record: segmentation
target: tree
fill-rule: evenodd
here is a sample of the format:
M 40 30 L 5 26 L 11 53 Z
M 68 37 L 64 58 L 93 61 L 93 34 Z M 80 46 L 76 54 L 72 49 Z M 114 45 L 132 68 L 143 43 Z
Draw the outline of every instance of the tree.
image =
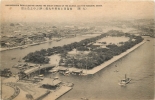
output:
M 26 98 L 29 100 L 34 100 L 32 95 L 30 94 L 26 94 Z

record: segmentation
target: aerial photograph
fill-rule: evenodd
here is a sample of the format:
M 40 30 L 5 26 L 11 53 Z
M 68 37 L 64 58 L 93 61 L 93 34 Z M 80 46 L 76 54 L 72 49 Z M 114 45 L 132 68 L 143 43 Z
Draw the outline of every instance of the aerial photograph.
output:
M 154 70 L 155 62 L 154 58 L 155 50 L 155 37 L 154 33 L 155 29 L 154 10 L 154 1 L 140 1 L 118 0 L 104 1 L 106 0 L 98 1 L 75 1 L 71 0 L 65 1 L 40 0 L 36 1 L 31 0 L 25 1 L 21 1 L 17 0 L 13 1 L 9 0 L 2 0 L 1 5 L 1 22 L 0 45 L 1 43 L 0 52 L 0 68 L 1 92 L 0 96 L 1 100 L 154 100 L 154 85 Z

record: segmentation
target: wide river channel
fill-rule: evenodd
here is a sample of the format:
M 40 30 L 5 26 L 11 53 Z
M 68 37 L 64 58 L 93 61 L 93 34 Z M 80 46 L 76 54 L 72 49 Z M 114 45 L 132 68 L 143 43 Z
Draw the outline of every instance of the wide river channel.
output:
M 49 77 L 53 77 L 57 76 L 61 80 L 65 82 L 70 82 L 74 83 L 74 85 L 73 89 L 59 98 L 59 100 L 81 100 L 81 98 L 87 98 L 90 100 L 136 100 L 136 99 L 140 100 L 144 99 L 145 100 L 149 100 L 154 98 L 154 49 L 154 38 L 145 37 L 144 36 L 145 40 L 149 39 L 150 41 L 145 41 L 147 42 L 146 43 L 142 45 L 135 50 L 124 57 L 108 66 L 97 73 L 93 75 L 81 76 L 76 76 L 72 75 L 68 76 L 64 76 L 59 74 L 54 74 L 54 75 L 49 73 L 45 76 Z M 15 74 L 18 70 L 16 69 L 11 68 L 13 65 L 18 63 L 18 60 L 22 58 L 29 53 L 37 50 L 50 48 L 48 47 L 60 46 L 74 42 L 77 42 L 86 38 L 88 38 L 91 36 L 76 36 L 78 37 L 64 39 L 58 42 L 54 41 L 50 43 L 40 44 L 42 45 L 31 46 L 27 48 L 23 49 L 17 49 L 6 51 L 1 52 L 1 68 L 10 68 Z M 128 77 L 132 79 L 132 80 L 128 85 L 123 87 L 118 85 L 118 83 L 122 78 L 123 80 L 126 73 Z M 13 60 L 12 59 L 12 58 L 17 58 Z

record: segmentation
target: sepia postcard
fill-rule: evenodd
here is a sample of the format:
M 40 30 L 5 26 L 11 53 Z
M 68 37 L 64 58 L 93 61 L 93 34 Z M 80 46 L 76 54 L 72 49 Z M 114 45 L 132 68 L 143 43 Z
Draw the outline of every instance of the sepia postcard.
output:
M 154 1 L 148 0 L 95 0 L 49 0 L 1 0 L 1 14 L 0 53 L 0 68 L 1 91 L 0 100 L 154 100 L 154 68 L 155 62 L 154 57 L 155 47 L 154 40 L 155 36 L 154 33 L 155 27 Z

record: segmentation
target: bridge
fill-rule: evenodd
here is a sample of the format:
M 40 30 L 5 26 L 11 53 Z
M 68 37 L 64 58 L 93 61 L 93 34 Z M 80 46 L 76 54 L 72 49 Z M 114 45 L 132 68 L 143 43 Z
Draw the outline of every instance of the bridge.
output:
M 37 66 L 35 66 L 31 68 L 24 71 L 24 72 L 26 75 L 30 75 L 34 73 L 35 72 L 39 71 L 44 70 L 55 67 L 57 65 L 53 64 L 54 65 L 48 64 L 43 65 L 39 66 L 41 65 Z

